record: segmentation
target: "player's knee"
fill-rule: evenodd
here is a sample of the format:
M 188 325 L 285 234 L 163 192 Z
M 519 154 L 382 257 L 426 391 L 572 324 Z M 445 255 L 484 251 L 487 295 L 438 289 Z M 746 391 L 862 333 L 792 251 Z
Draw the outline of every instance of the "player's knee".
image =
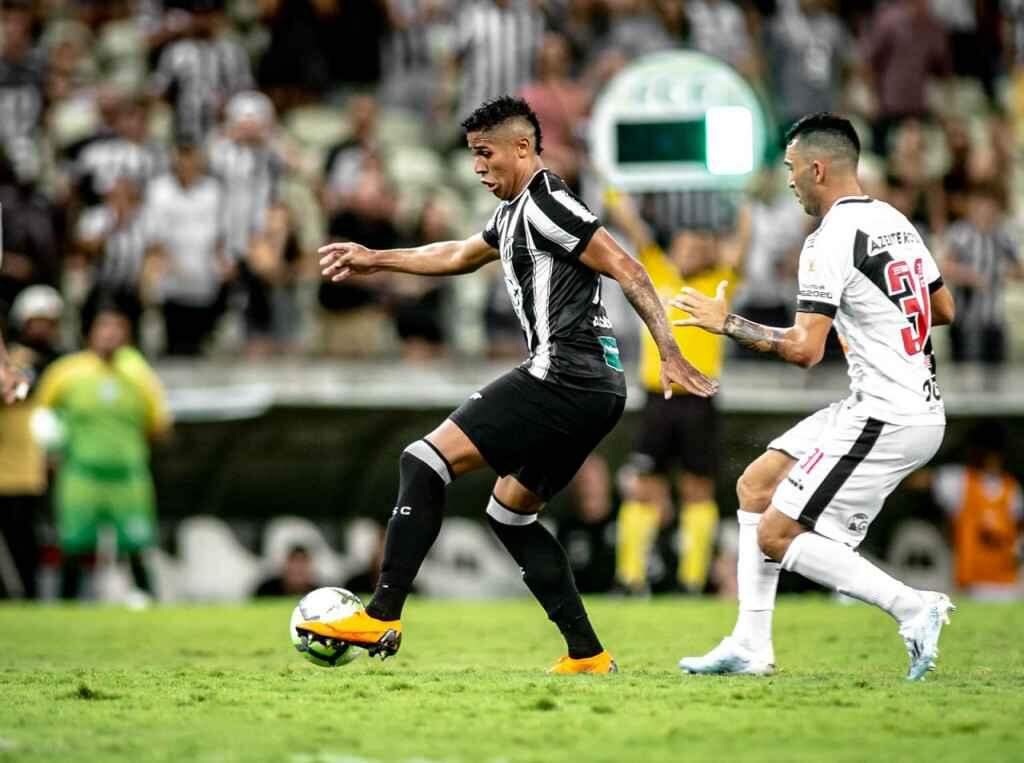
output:
M 452 470 L 445 458 L 426 440 L 421 439 L 410 444 L 402 452 L 399 461 L 400 476 L 403 484 L 410 484 L 419 478 L 436 476 L 446 485 L 452 481 Z
M 740 508 L 744 511 L 760 513 L 765 511 L 770 504 L 775 485 L 763 479 L 752 466 L 748 466 L 736 483 L 736 490 Z

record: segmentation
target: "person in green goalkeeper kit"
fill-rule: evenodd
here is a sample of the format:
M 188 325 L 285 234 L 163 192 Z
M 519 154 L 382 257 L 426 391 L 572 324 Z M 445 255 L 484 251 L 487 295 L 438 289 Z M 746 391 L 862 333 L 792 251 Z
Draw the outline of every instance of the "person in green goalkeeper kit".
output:
M 149 466 L 149 441 L 168 433 L 171 423 L 164 392 L 158 378 L 139 352 L 130 345 L 132 319 L 139 309 L 137 301 L 126 296 L 97 294 L 90 298 L 82 320 L 88 348 L 58 360 L 43 373 L 33 399 L 38 407 L 32 418 L 33 435 L 50 451 L 58 454 L 59 460 L 54 496 L 59 543 L 65 562 L 61 594 L 66 598 L 78 596 L 84 559 L 95 552 L 102 527 L 111 527 L 116 533 L 118 554 L 129 558 L 136 585 L 144 591 L 150 588 L 141 554 L 155 542 L 154 492 Z

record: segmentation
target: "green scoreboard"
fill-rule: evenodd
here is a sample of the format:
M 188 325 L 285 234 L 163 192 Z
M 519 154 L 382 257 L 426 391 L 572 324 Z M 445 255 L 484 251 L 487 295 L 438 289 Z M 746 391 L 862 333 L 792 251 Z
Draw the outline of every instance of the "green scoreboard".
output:
M 606 85 L 595 104 L 589 130 L 592 160 L 609 183 L 628 192 L 689 189 L 740 190 L 763 163 L 768 122 L 756 93 L 737 71 L 718 59 L 692 51 L 671 51 L 648 55 L 628 65 Z

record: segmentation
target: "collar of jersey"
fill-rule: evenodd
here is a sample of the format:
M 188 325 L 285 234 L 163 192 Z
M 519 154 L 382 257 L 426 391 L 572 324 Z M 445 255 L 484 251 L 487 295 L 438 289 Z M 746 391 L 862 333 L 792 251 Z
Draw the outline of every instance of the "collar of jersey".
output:
M 829 211 L 842 203 L 851 201 L 856 202 L 862 202 L 860 203 L 875 201 L 870 195 L 865 194 L 863 195 L 841 197 L 835 201 Z
M 539 174 L 547 170 L 547 167 L 540 167 L 530 178 L 520 193 L 505 203 L 510 205 L 516 203 L 520 198 L 529 188 Z

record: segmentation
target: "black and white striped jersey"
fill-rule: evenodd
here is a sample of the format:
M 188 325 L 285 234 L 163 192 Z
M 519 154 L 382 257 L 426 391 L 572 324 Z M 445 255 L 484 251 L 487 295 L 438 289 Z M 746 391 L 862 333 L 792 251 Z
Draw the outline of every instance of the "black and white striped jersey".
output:
M 507 289 L 531 354 L 522 367 L 536 378 L 568 387 L 625 394 L 625 380 L 614 330 L 601 299 L 601 275 L 578 261 L 595 232 L 602 224 L 569 190 L 563 180 L 546 169 L 539 170 L 519 195 L 500 204 L 483 230 L 483 239 L 499 252 Z
M 117 214 L 110 206 L 102 205 L 87 209 L 78 220 L 77 232 L 79 239 L 101 242 L 101 255 L 97 262 L 95 277 L 96 283 L 104 288 L 136 292 L 140 283 L 146 248 L 146 230 L 141 209 L 135 211 L 126 219 L 119 220 Z
M 959 265 L 970 268 L 982 279 L 984 287 L 958 286 L 953 288 L 957 309 L 957 323 L 981 327 L 1002 326 L 1005 322 L 1005 307 L 1004 284 L 1010 271 L 1017 262 L 1017 244 L 1003 227 L 986 232 L 981 230 L 967 221 L 959 221 L 950 226 L 947 232 L 947 243 L 952 257 Z

